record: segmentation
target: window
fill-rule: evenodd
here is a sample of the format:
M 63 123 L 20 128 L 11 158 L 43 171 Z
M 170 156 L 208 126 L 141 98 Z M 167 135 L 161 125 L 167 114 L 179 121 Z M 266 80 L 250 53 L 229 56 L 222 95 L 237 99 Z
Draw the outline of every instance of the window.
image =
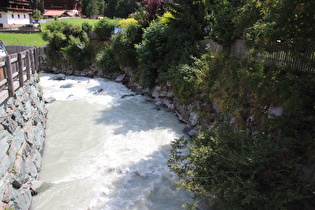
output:
M 14 14 L 10 15 L 13 17 L 11 18 L 14 18 Z

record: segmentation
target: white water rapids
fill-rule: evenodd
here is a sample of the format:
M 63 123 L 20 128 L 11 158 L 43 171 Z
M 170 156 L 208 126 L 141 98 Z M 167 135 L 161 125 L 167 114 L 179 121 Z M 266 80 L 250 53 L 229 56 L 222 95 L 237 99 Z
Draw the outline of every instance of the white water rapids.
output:
M 181 209 L 182 204 L 191 201 L 191 195 L 185 192 L 177 191 L 175 183 L 177 179 L 176 175 L 168 169 L 167 164 L 169 150 L 171 141 L 182 136 L 182 131 L 185 125 L 180 123 L 174 114 L 154 109 L 155 105 L 147 102 L 145 97 L 140 95 L 120 98 L 124 95 L 132 94 L 132 92 L 122 85 L 105 79 L 94 79 L 69 76 L 66 80 L 58 81 L 50 79 L 55 75 L 45 74 L 40 78 L 44 93 L 44 97 L 53 97 L 58 100 L 46 106 L 49 112 L 48 118 L 47 137 L 40 176 L 40 180 L 51 184 L 49 188 L 34 197 L 31 210 L 80 210 L 95 209 L 116 210 L 127 209 L 152 210 Z M 60 88 L 63 84 L 67 88 Z

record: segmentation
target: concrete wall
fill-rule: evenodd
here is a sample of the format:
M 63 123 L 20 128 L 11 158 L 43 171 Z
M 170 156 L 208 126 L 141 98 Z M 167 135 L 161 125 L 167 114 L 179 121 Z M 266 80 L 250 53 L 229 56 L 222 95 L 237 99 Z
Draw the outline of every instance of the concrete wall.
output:
M 38 77 L 36 74 L 31 80 L 26 83 L 24 87 L 16 91 L 16 96 L 12 97 L 5 103 L 0 106 L 0 209 L 29 209 L 32 199 L 32 195 L 35 193 L 32 188 L 32 182 L 37 180 L 41 166 L 41 157 L 45 140 L 45 132 L 47 111 L 44 102 L 40 88 L 38 84 Z

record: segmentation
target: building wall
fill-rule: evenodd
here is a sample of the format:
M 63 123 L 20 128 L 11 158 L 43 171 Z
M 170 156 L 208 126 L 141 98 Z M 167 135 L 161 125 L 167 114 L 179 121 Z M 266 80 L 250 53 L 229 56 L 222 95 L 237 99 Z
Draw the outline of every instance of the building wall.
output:
M 3 12 L 0 12 L 0 26 L 1 28 L 1 23 L 3 28 L 11 28 L 15 26 L 19 26 L 27 24 L 31 23 L 30 22 L 30 15 L 26 12 L 12 12 L 8 11 L 7 13 Z
M 44 5 L 44 9 L 49 10 L 81 10 L 81 0 L 45 0 Z

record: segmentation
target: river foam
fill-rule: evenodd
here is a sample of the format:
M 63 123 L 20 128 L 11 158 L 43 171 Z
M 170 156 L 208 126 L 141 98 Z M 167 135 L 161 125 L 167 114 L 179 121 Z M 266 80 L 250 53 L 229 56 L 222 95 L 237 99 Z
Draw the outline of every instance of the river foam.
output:
M 50 188 L 34 197 L 32 210 L 59 209 L 107 209 L 111 210 L 132 209 L 181 209 L 182 204 L 191 200 L 191 195 L 185 192 L 177 191 L 175 183 L 178 177 L 167 168 L 171 140 L 183 136 L 182 131 L 185 125 L 180 123 L 173 113 L 154 110 L 154 105 L 146 102 L 146 98 L 140 95 L 128 97 L 121 96 L 134 94 L 123 85 L 104 79 L 94 79 L 70 76 L 65 80 L 60 81 L 52 80 L 53 75 L 45 74 L 41 77 L 41 82 L 44 92 L 44 97 L 53 97 L 58 100 L 47 106 L 49 111 L 46 146 L 43 158 L 43 165 L 39 180 L 53 184 Z

